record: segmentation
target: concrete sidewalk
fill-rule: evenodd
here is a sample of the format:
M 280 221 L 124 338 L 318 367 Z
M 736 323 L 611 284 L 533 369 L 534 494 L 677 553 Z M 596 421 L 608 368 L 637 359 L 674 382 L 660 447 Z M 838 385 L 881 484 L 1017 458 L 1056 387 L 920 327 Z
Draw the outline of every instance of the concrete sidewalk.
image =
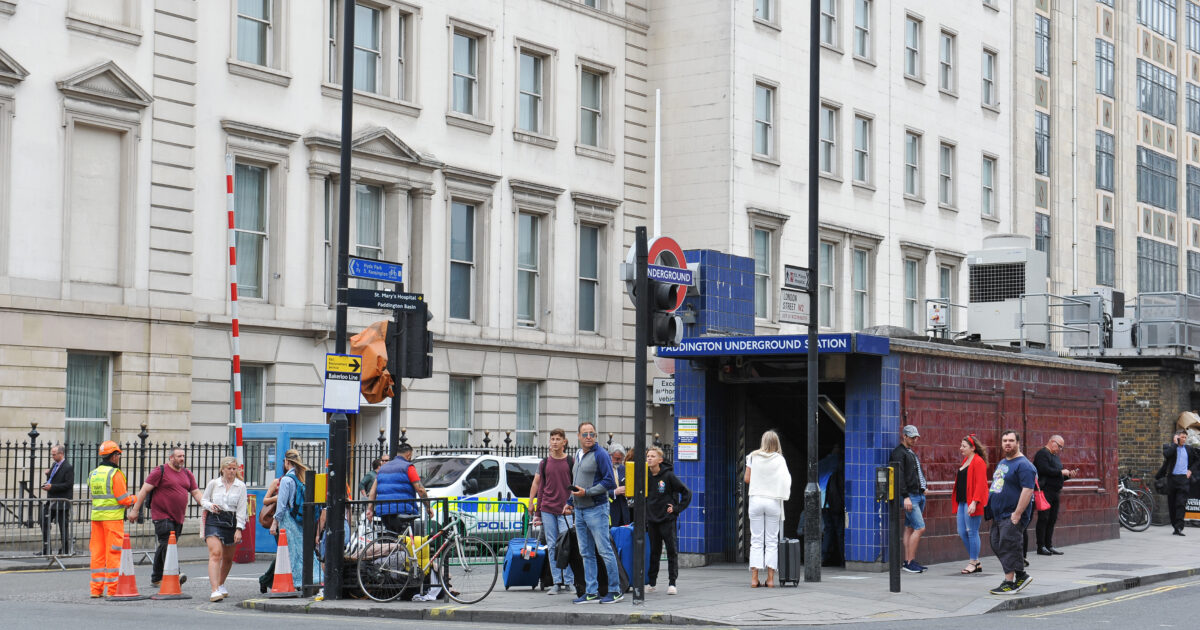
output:
M 987 592 L 1002 581 L 997 560 L 989 554 L 981 558 L 985 572 L 966 576 L 958 574 L 965 562 L 936 565 L 923 574 L 902 574 L 902 593 L 889 593 L 889 576 L 824 568 L 821 582 L 773 589 L 750 589 L 748 571 L 743 566 L 721 565 L 681 571 L 678 596 L 665 595 L 665 565 L 658 593 L 647 594 L 645 605 L 633 607 L 630 593 L 616 605 L 571 605 L 571 595 L 552 596 L 525 588 L 506 591 L 498 579 L 496 590 L 480 603 L 470 606 L 440 603 L 391 602 L 384 604 L 367 600 L 316 601 L 295 599 L 249 599 L 240 604 L 246 608 L 268 612 L 447 620 L 481 623 L 604 625 L 645 623 L 664 625 L 725 625 L 734 626 L 820 624 L 921 619 L 970 615 L 1051 605 L 1097 594 L 1123 590 L 1155 582 L 1200 574 L 1200 530 L 1191 527 L 1188 538 L 1172 537 L 1170 527 L 1156 527 L 1141 533 L 1122 532 L 1122 539 L 1062 548 L 1066 555 L 1047 557 L 1030 554 L 1032 583 L 1017 595 L 993 596 Z

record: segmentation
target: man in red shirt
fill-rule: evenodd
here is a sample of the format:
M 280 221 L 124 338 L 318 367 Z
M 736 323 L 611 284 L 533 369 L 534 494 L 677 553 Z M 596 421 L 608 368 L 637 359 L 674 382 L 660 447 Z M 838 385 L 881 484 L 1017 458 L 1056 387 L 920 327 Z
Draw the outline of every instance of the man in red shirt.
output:
M 151 471 L 137 495 L 135 503 L 126 518 L 131 522 L 138 521 L 143 504 L 153 491 L 150 513 L 158 543 L 154 558 L 151 578 L 153 586 L 158 586 L 162 578 L 165 558 L 171 531 L 175 532 L 177 540 L 182 537 L 183 524 L 189 495 L 200 505 L 203 496 L 191 471 L 185 468 L 186 454 L 184 448 L 174 448 L 165 463 Z M 180 584 L 186 582 L 186 575 L 180 574 Z

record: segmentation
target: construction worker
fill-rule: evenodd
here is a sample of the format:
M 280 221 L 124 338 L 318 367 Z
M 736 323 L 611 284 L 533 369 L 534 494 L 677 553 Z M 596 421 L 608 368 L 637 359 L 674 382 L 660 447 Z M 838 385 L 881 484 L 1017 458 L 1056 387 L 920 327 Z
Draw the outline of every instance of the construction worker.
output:
M 103 597 L 106 583 L 109 596 L 115 595 L 117 585 L 124 535 L 125 508 L 134 504 L 135 496 L 128 491 L 126 477 L 119 467 L 122 451 L 115 441 L 106 441 L 99 447 L 100 465 L 89 474 L 88 486 L 92 501 L 90 550 L 91 554 L 91 578 L 90 593 L 92 598 Z

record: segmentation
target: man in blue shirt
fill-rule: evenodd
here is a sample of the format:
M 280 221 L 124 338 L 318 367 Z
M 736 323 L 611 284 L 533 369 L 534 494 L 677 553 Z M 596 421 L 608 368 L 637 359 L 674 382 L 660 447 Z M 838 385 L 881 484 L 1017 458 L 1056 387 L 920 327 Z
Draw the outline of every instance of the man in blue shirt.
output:
M 997 463 L 991 486 L 988 505 L 994 515 L 990 533 L 990 544 L 1005 573 L 1005 579 L 999 586 L 991 590 L 991 594 L 1010 594 L 1021 590 L 1031 582 L 1031 576 L 1025 572 L 1023 554 L 1024 534 L 1032 515 L 1031 503 L 1037 477 L 1036 470 L 1031 462 L 1021 454 L 1019 434 L 1009 429 L 1001 435 L 1001 445 L 1004 458 Z
M 1184 536 L 1183 529 L 1186 504 L 1190 491 L 1190 485 L 1193 478 L 1200 474 L 1200 449 L 1186 445 L 1187 434 L 1186 430 L 1180 429 L 1175 433 L 1173 442 L 1163 445 L 1164 462 L 1156 474 L 1156 478 L 1167 478 L 1167 502 L 1174 535 Z
M 616 488 L 613 465 L 607 452 L 596 444 L 598 435 L 594 423 L 584 422 L 579 425 L 579 449 L 574 466 L 574 475 L 569 506 L 575 515 L 577 537 L 584 567 L 585 592 L 572 602 L 576 604 L 594 603 L 611 604 L 622 600 L 619 584 L 618 562 L 612 544 L 608 492 Z M 599 595 L 597 560 L 604 562 L 607 580 L 607 593 L 602 599 Z

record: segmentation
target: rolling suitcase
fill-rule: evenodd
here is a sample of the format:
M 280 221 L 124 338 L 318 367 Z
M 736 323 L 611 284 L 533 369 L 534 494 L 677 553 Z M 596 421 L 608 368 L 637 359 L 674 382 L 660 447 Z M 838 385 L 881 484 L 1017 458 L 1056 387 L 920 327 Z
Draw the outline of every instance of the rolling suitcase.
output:
M 789 582 L 798 587 L 803 573 L 803 564 L 802 559 L 803 547 L 800 540 L 796 539 L 783 538 L 778 543 L 778 560 L 777 579 L 781 587 Z
M 633 525 L 611 527 L 611 533 L 616 554 L 630 580 L 634 574 L 633 560 L 634 556 L 633 549 L 633 538 L 634 530 Z M 645 565 L 646 575 L 649 575 L 650 557 L 650 545 L 648 532 L 645 536 Z
M 538 544 L 537 538 L 515 538 L 509 541 L 503 567 L 503 583 L 506 590 L 516 586 L 527 586 L 535 589 L 540 586 L 543 571 L 543 567 L 546 563 L 547 551 L 545 547 Z

